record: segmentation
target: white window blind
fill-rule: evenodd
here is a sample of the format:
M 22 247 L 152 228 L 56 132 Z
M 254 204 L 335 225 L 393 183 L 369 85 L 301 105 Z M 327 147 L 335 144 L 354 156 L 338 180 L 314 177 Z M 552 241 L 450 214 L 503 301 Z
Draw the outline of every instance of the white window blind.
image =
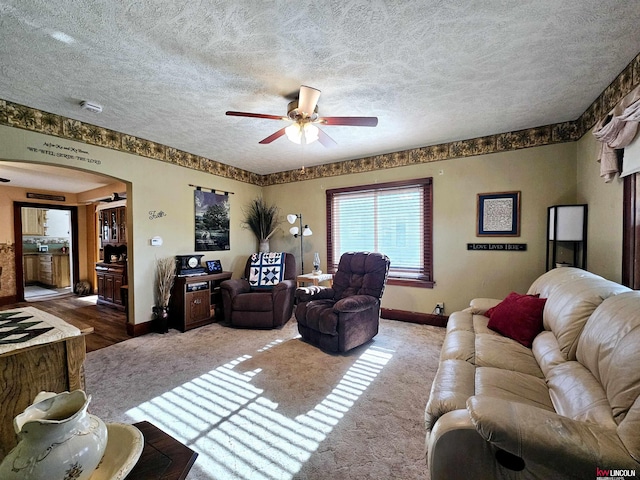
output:
M 391 260 L 389 277 L 410 280 L 432 281 L 431 254 L 431 179 L 422 179 L 406 182 L 396 182 L 341 189 L 327 190 L 329 260 L 335 272 L 341 255 L 350 251 L 368 251 L 386 254 Z

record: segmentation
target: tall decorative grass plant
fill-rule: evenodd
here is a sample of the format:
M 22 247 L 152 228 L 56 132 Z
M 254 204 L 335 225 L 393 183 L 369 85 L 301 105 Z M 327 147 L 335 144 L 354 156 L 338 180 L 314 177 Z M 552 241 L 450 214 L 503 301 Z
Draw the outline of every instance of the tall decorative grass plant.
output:
M 156 302 L 156 306 L 164 308 L 168 307 L 175 276 L 176 268 L 176 260 L 172 257 L 168 257 L 157 260 L 156 281 L 156 289 L 157 295 Z
M 274 205 L 268 205 L 261 196 L 249 202 L 251 203 L 243 210 L 245 215 L 244 225 L 254 233 L 260 244 L 260 251 L 269 251 L 269 239 L 275 232 L 279 224 L 278 215 L 278 208 Z
M 176 270 L 176 261 L 174 257 L 167 257 L 156 260 L 156 305 L 153 309 L 155 316 L 155 329 L 160 333 L 166 333 L 168 330 L 169 316 L 168 309 L 171 292 L 174 282 Z

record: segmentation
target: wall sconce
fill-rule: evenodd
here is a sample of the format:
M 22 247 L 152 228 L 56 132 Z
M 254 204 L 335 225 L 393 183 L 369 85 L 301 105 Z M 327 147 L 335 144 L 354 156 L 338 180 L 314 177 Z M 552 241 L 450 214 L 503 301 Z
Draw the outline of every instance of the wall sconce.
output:
M 312 232 L 308 225 L 303 226 L 301 214 L 287 214 L 287 220 L 290 224 L 294 224 L 299 219 L 299 226 L 294 226 L 289 229 L 289 232 L 296 238 L 300 237 L 301 264 L 301 273 L 304 274 L 303 248 L 303 244 L 302 240 L 304 236 L 311 236 Z

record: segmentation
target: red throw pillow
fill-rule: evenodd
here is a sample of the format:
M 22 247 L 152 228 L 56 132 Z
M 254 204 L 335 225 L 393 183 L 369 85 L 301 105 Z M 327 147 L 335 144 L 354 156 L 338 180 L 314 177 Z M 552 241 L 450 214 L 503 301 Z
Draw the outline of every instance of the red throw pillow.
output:
M 540 298 L 536 295 L 527 295 L 511 292 L 501 303 L 488 310 L 485 315 L 489 317 L 488 328 L 516 341 L 529 348 L 531 347 L 533 340 L 543 329 L 543 311 L 546 300 L 545 298 Z

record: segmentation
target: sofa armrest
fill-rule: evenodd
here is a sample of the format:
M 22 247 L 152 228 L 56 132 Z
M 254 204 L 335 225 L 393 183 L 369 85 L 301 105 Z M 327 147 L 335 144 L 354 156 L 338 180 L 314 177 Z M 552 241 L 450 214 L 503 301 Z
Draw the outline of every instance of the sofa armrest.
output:
M 473 314 L 482 315 L 488 310 L 502 302 L 502 299 L 484 298 L 476 298 L 471 300 L 469 307 L 464 310 L 465 311 Z
M 336 313 L 355 313 L 367 310 L 373 307 L 377 308 L 379 305 L 379 300 L 375 297 L 368 295 L 353 295 L 344 298 L 335 303 L 333 308 Z
M 335 293 L 333 288 L 322 286 L 310 286 L 308 287 L 298 287 L 295 293 L 295 296 L 298 303 L 303 302 L 307 302 L 313 300 L 329 299 L 333 299 Z
M 229 298 L 232 298 L 239 294 L 246 293 L 250 292 L 250 286 L 248 280 L 244 279 L 231 279 L 223 281 L 220 285 L 221 290 L 225 292 L 229 295 Z
M 435 424 L 433 430 L 427 432 L 425 445 L 427 456 L 427 462 L 431 480 L 495 480 L 499 478 L 509 478 L 501 474 L 495 461 L 491 445 L 484 440 L 475 429 L 466 409 L 451 411 L 443 415 Z
M 525 464 L 545 464 L 550 468 L 572 478 L 592 478 L 597 468 L 638 468 L 638 464 L 631 457 L 613 428 L 591 423 L 578 421 L 533 406 L 487 396 L 472 396 L 467 401 L 467 407 L 471 420 L 479 434 L 488 442 L 501 449 L 523 459 Z

